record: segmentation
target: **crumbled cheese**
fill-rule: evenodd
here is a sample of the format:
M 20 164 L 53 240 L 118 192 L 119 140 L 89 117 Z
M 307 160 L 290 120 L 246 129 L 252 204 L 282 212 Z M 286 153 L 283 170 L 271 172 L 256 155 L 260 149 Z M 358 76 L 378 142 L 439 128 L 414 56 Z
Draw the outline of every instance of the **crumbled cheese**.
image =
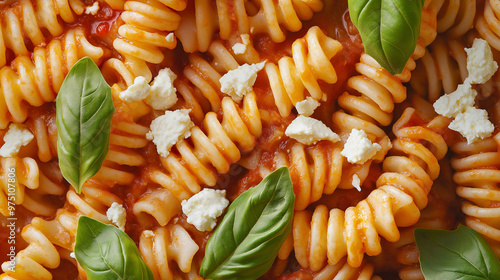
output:
M 245 94 L 251 91 L 257 77 L 257 72 L 263 69 L 266 62 L 265 61 L 260 63 L 250 65 L 246 64 L 240 66 L 236 69 L 230 71 L 220 78 L 221 87 L 221 91 L 227 94 L 232 97 L 235 102 L 240 102 Z
M 106 215 L 108 219 L 120 229 L 123 231 L 126 223 L 126 211 L 122 204 L 117 203 L 113 202 L 110 208 L 107 210 Z
M 457 90 L 449 94 L 444 95 L 439 98 L 433 105 L 436 112 L 441 115 L 448 117 L 454 117 L 460 113 L 464 112 L 468 107 L 474 106 L 475 102 L 475 98 L 477 94 L 476 90 L 472 89 L 471 84 L 465 83 L 458 86 Z
M 71 258 L 76 259 L 76 256 L 74 252 L 71 252 L 70 255 Z
M 320 106 L 320 103 L 311 97 L 307 97 L 306 99 L 296 103 L 295 107 L 296 107 L 298 113 L 305 116 L 309 116 L 313 114 L 315 109 Z
M 171 147 L 181 140 L 191 136 L 190 130 L 194 125 L 190 118 L 188 109 L 181 109 L 174 111 L 166 111 L 164 115 L 158 117 L 152 121 L 150 128 L 151 130 L 146 134 L 146 138 L 153 141 L 157 148 L 158 153 L 163 157 L 168 157 Z
M 308 117 L 300 115 L 292 121 L 285 131 L 285 134 L 289 137 L 294 139 L 303 144 L 308 145 L 314 144 L 321 140 L 329 140 L 333 142 L 337 142 L 341 138 L 322 122 L 313 118 Z
M 243 43 L 236 43 L 232 48 L 234 53 L 237 54 L 244 54 L 247 50 L 248 45 L 249 47 L 250 42 L 250 38 L 249 34 L 242 34 L 240 35 L 241 41 Z
M 174 33 L 172 32 L 173 33 L 169 33 L 166 37 L 166 41 L 171 43 L 174 42 Z
M 147 238 L 151 238 L 155 236 L 154 232 L 150 230 L 144 230 L 142 233 L 143 236 Z
M 9 129 L 5 135 L 3 139 L 5 143 L 0 149 L 0 157 L 11 157 L 17 155 L 17 154 L 22 146 L 26 146 L 35 136 L 27 129 L 23 125 L 17 124 L 12 123 L 9 127 Z
M 354 174 L 352 178 L 352 184 L 354 188 L 360 192 L 361 190 L 361 186 L 360 188 L 361 183 L 360 179 L 357 174 Z
M 151 87 L 146 79 L 142 76 L 137 76 L 139 77 L 136 77 L 133 84 L 119 94 L 120 99 L 127 102 L 132 102 L 141 100 L 145 98 L 149 95 Z
M 468 78 L 472 84 L 482 84 L 489 80 L 498 69 L 498 64 L 494 60 L 493 55 L 491 49 L 489 45 L 485 40 L 476 38 L 473 43 L 473 47 L 464 49 L 467 53 L 467 67 L 469 74 Z
M 363 164 L 374 156 L 377 152 L 381 150 L 381 146 L 377 143 L 372 143 L 367 136 L 366 132 L 364 130 L 352 129 L 352 130 L 347 140 L 341 153 L 350 163 Z
M 229 201 L 225 197 L 225 190 L 217 190 L 205 188 L 200 192 L 191 197 L 189 200 L 185 200 L 181 202 L 183 212 L 187 217 L 187 222 L 195 226 L 200 231 L 211 231 L 216 225 L 216 220 L 223 212 L 225 208 L 229 205 Z
M 92 6 L 89 6 L 85 8 L 85 14 L 97 15 L 96 14 L 98 13 L 99 9 L 99 2 L 97 1 L 95 1 Z
M 151 106 L 156 110 L 165 110 L 170 108 L 176 103 L 178 99 L 176 93 L 176 89 L 173 84 L 174 81 L 177 77 L 173 71 L 168 68 L 163 68 L 165 69 L 160 70 L 158 74 L 153 81 L 149 95 L 146 98 L 145 102 Z
M 487 111 L 482 109 L 478 109 L 474 107 L 470 107 L 463 113 L 458 114 L 454 120 L 450 123 L 449 128 L 458 132 L 467 139 L 468 144 L 474 143 L 476 141 L 480 139 L 491 136 L 494 130 L 494 126 L 489 120 Z

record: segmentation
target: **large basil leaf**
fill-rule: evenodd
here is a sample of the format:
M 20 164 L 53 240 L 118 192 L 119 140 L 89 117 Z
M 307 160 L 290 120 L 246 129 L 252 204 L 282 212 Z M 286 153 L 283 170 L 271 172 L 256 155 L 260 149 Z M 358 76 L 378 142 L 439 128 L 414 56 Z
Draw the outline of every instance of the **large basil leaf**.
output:
M 353 23 L 358 29 L 365 48 L 366 53 L 376 59 L 379 64 L 394 75 L 401 73 L 406 63 L 415 50 L 416 45 L 420 30 L 421 18 L 421 14 L 425 0 L 348 0 L 350 17 Z
M 421 268 L 426 280 L 439 279 L 459 279 L 463 280 L 470 279 L 488 279 L 492 280 L 496 279 L 500 279 L 500 263 L 493 252 L 491 248 L 482 236 L 474 230 L 461 225 L 456 230 L 452 231 L 425 229 L 419 228 L 415 230 L 415 240 L 419 250 Z
M 205 254 L 200 271 L 202 277 L 210 279 L 256 279 L 265 273 L 271 266 L 282 244 L 291 231 L 295 196 L 288 168 L 284 167 L 275 171 L 268 176 L 257 186 L 246 191 L 233 201 L 223 219 L 210 238 L 207 244 Z
M 97 66 L 89 57 L 80 60 L 71 68 L 62 85 L 56 100 L 56 120 L 58 136 L 57 147 L 60 169 L 65 179 L 74 186 L 79 193 L 84 182 L 98 172 L 108 151 L 109 143 L 111 118 L 114 111 L 111 93 L 111 89 L 107 84 Z
M 104 280 L 127 279 L 154 279 L 152 272 L 147 266 L 141 257 L 136 245 L 130 237 L 122 231 L 114 226 L 105 224 L 91 218 L 85 216 L 81 216 L 78 221 L 75 248 L 75 255 L 77 260 L 86 273 L 88 279 Z

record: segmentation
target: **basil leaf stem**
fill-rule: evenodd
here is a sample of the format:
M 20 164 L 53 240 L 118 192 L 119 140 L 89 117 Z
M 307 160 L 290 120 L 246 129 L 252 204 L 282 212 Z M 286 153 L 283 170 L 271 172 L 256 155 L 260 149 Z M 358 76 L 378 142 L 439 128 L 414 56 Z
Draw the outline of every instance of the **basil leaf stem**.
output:
M 56 120 L 58 136 L 57 147 L 60 168 L 63 176 L 79 193 L 84 182 L 98 172 L 107 154 L 109 148 L 110 128 L 111 120 L 114 110 L 110 87 L 106 83 L 98 67 L 89 57 L 81 59 L 71 68 L 62 85 L 56 100 Z
M 415 49 L 420 30 L 421 16 L 424 0 L 348 0 L 349 11 L 352 22 L 357 27 L 364 45 L 366 53 L 374 58 L 379 64 L 393 75 L 401 73 L 408 60 L 413 53 Z
M 486 240 L 477 232 L 461 224 L 456 230 L 452 231 L 427 229 L 419 228 L 415 229 L 415 240 L 419 250 L 421 268 L 426 280 L 439 279 L 477 279 L 500 279 L 500 262 L 495 255 Z
M 104 280 L 125 279 L 142 279 L 153 280 L 154 278 L 152 273 L 143 260 L 136 245 L 130 237 L 122 231 L 114 226 L 105 224 L 86 216 L 80 216 L 78 222 L 75 246 L 75 255 L 77 260 L 86 273 L 88 279 Z
M 278 169 L 269 175 L 256 186 L 246 191 L 233 201 L 223 219 L 210 238 L 207 244 L 204 258 L 201 265 L 200 274 L 203 278 L 214 279 L 256 279 L 265 273 L 271 266 L 281 246 L 291 231 L 295 196 L 293 192 L 293 187 L 288 169 L 284 167 Z

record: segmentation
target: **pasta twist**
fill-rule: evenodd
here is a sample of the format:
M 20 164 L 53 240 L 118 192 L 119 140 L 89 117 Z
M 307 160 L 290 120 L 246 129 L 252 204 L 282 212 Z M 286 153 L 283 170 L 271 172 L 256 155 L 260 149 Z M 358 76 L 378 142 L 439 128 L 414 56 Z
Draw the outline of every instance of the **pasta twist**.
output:
M 174 275 L 182 280 L 187 278 L 181 277 L 183 273 L 189 273 L 192 269 L 192 264 L 194 256 L 199 249 L 199 247 L 186 230 L 180 224 L 170 224 L 167 226 L 158 228 L 153 231 L 147 230 L 142 232 L 139 243 L 139 250 L 145 262 L 151 270 L 155 279 L 166 280 L 170 280 L 174 279 Z M 182 273 L 177 272 L 174 268 L 173 270 L 171 262 L 175 262 Z M 201 279 L 196 271 L 197 279 Z
M 437 28 L 437 33 L 442 33 L 446 32 L 447 35 L 453 38 L 461 37 L 474 27 L 474 20 L 476 13 L 476 1 L 472 0 L 432 0 L 436 6 L 438 11 Z
M 267 63 L 265 69 L 275 101 L 281 116 L 285 117 L 289 115 L 293 107 L 296 103 L 305 99 L 304 90 L 306 89 L 311 97 L 316 100 L 321 100 L 325 94 L 321 89 L 318 83 L 318 79 L 331 84 L 337 83 L 337 74 L 330 60 L 343 48 L 340 42 L 326 36 L 319 27 L 315 26 L 309 29 L 306 35 L 302 38 L 295 40 L 292 46 L 292 57 L 284 56 L 278 62 L 278 66 L 273 63 Z
M 255 147 L 257 137 L 261 134 L 262 128 L 260 114 L 257 107 L 255 93 L 251 92 L 244 97 L 241 108 L 229 97 L 223 98 L 221 105 L 222 117 L 220 121 L 215 112 L 208 112 L 201 126 L 196 126 L 191 129 L 191 137 L 186 140 L 182 140 L 175 145 L 176 152 L 172 152 L 165 158 L 161 158 L 162 164 L 168 174 L 156 168 L 150 168 L 149 175 L 152 181 L 166 188 L 180 201 L 187 199 L 201 190 L 201 185 L 214 186 L 217 180 L 217 174 L 224 174 L 228 172 L 231 164 L 237 162 L 240 158 L 242 153 L 251 151 Z
M 18 252 L 16 256 L 17 263 L 14 271 L 7 270 L 8 263 L 1 264 L 5 274 L 0 277 L 12 277 L 9 279 L 35 279 L 48 280 L 52 279 L 52 274 L 46 269 L 53 269 L 59 266 L 61 257 L 59 247 L 68 251 L 73 251 L 78 219 L 79 215 L 85 215 L 105 223 L 111 223 L 106 216 L 106 212 L 113 202 L 123 204 L 122 200 L 110 192 L 106 187 L 95 181 L 89 180 L 85 184 L 80 195 L 76 194 L 73 190 L 69 190 L 66 196 L 67 200 L 67 204 L 71 205 L 74 210 L 69 210 L 62 208 L 58 210 L 54 219 L 50 220 L 45 220 L 38 217 L 33 218 L 30 224 L 24 227 L 21 234 L 23 238 L 28 244 L 26 248 Z
M 135 1 L 126 1 L 124 5 L 124 11 L 120 16 L 124 23 L 118 30 L 120 37 L 115 39 L 113 43 L 114 48 L 121 54 L 127 57 L 132 57 L 144 61 L 157 64 L 163 61 L 164 56 L 162 53 L 161 48 L 173 49 L 176 45 L 176 38 L 167 39 L 168 31 L 173 31 L 178 28 L 181 17 L 177 12 L 185 9 L 187 4 L 187 0 L 180 0 L 176 1 L 166 0 L 152 0 L 147 2 Z
M 455 172 L 453 179 L 458 186 L 456 190 L 457 195 L 467 200 L 462 205 L 462 212 L 466 215 L 465 224 L 484 236 L 491 246 L 497 257 L 500 257 L 500 226 L 499 222 L 500 212 L 500 190 L 498 183 L 500 180 L 500 158 L 498 155 L 497 144 L 492 136 L 485 139 L 469 145 L 465 142 L 458 142 L 450 148 L 458 155 L 450 161 Z M 495 137 L 498 141 L 500 137 L 498 133 Z
M 443 125 L 447 125 L 448 121 L 441 117 L 437 117 L 425 126 L 413 126 L 416 117 L 414 108 L 407 108 L 401 117 L 394 126 L 393 132 L 397 138 L 393 142 L 392 151 L 397 154 L 404 154 L 387 157 L 383 163 L 383 173 L 376 182 L 377 189 L 371 192 L 366 199 L 362 200 L 355 206 L 347 208 L 345 212 L 337 208 L 330 210 L 324 205 L 318 205 L 312 213 L 308 210 L 295 212 L 292 231 L 293 245 L 296 258 L 302 267 L 309 267 L 314 271 L 321 269 L 328 258 L 328 264 L 336 264 L 347 255 L 347 263 L 354 267 L 359 267 L 362 262 L 364 253 L 371 255 L 378 255 L 381 251 L 380 239 L 379 235 L 392 243 L 400 239 L 400 233 L 397 227 L 405 227 L 415 224 L 420 216 L 420 210 L 426 206 L 428 201 L 427 196 L 434 180 L 439 174 L 440 167 L 438 161 L 447 153 L 447 145 L 441 136 L 431 129 L 442 129 Z M 423 146 L 424 139 L 431 147 Z
M 5 217 L 9 216 L 9 205 L 15 204 L 20 205 L 25 201 L 25 189 L 37 189 L 39 186 L 39 170 L 37 162 L 33 159 L 28 157 L 22 158 L 15 157 L 9 158 L 0 157 L 0 177 L 1 181 L 0 184 L 1 188 L 0 197 L 0 213 Z
M 73 65 L 80 58 L 87 56 L 99 64 L 99 60 L 103 55 L 103 50 L 99 47 L 94 46 L 86 39 L 83 29 L 78 28 L 68 30 L 61 39 L 54 39 L 48 43 L 46 47 L 36 47 L 31 57 L 23 55 L 19 56 L 11 62 L 11 66 L 6 66 L 0 69 L 0 80 L 1 84 L 0 93 L 0 129 L 6 128 L 10 121 L 18 123 L 24 122 L 27 119 L 29 106 L 39 107 L 46 102 L 54 101 L 63 81 L 65 76 Z
M 500 6 L 497 1 L 485 0 L 484 3 L 484 8 L 483 13 L 479 12 L 475 24 L 476 29 L 483 38 L 488 41 L 489 45 L 497 50 L 500 50 L 500 22 L 499 18 L 500 12 Z

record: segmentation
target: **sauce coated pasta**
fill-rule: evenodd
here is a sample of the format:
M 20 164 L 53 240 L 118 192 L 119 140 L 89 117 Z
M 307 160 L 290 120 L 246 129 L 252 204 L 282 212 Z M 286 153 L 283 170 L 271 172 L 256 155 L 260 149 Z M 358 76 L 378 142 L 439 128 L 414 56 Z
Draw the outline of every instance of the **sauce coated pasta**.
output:
M 201 231 L 189 223 L 181 203 L 206 188 L 224 190 L 230 203 L 279 167 L 288 166 L 295 196 L 291 230 L 269 270 L 258 279 L 316 279 L 331 280 L 423 279 L 413 229 L 421 228 L 454 230 L 461 223 L 479 232 L 500 259 L 500 113 L 499 72 L 485 83 L 471 86 L 477 93 L 473 107 L 485 110 L 495 131 L 473 143 L 449 127 L 453 119 L 437 114 L 432 105 L 442 96 L 456 91 L 459 85 L 470 82 L 466 48 L 471 48 L 475 39 L 484 39 L 492 50 L 494 60 L 500 64 L 500 4 L 498 0 L 424 0 L 416 47 L 401 73 L 393 75 L 368 54 L 350 15 L 347 0 L 15 0 L 0 2 L 0 146 L 17 145 L 7 137 L 13 124 L 32 134 L 32 140 L 0 159 L 0 261 L 3 272 L 0 279 L 88 279 L 84 268 L 74 255 L 79 216 L 87 216 L 106 224 L 117 225 L 115 207 L 124 207 L 125 232 L 132 240 L 155 279 L 202 279 L 200 269 L 212 231 Z M 80 193 L 65 180 L 59 168 L 55 101 L 64 79 L 73 65 L 82 57 L 89 57 L 98 67 L 110 87 L 115 110 L 111 120 L 109 150 L 99 171 L 84 183 Z M 150 105 L 160 98 L 171 98 L 178 101 L 166 110 L 188 112 L 193 125 L 172 146 L 164 157 L 150 138 L 151 123 L 166 112 Z M 320 140 L 306 143 L 285 133 L 286 128 L 305 110 L 339 136 L 340 141 Z M 361 141 L 352 149 L 346 143 L 355 130 L 363 132 L 363 143 L 377 148 L 371 155 Z M 157 74 L 166 67 L 173 71 L 173 82 L 166 82 Z M 303 134 L 312 139 L 322 133 L 313 127 L 301 127 Z M 221 87 L 243 92 L 240 100 L 224 93 Z M 260 62 L 264 67 L 256 74 L 244 69 Z M 122 100 L 119 94 L 128 89 L 136 101 Z M 366 159 L 358 162 L 348 160 L 348 154 Z

